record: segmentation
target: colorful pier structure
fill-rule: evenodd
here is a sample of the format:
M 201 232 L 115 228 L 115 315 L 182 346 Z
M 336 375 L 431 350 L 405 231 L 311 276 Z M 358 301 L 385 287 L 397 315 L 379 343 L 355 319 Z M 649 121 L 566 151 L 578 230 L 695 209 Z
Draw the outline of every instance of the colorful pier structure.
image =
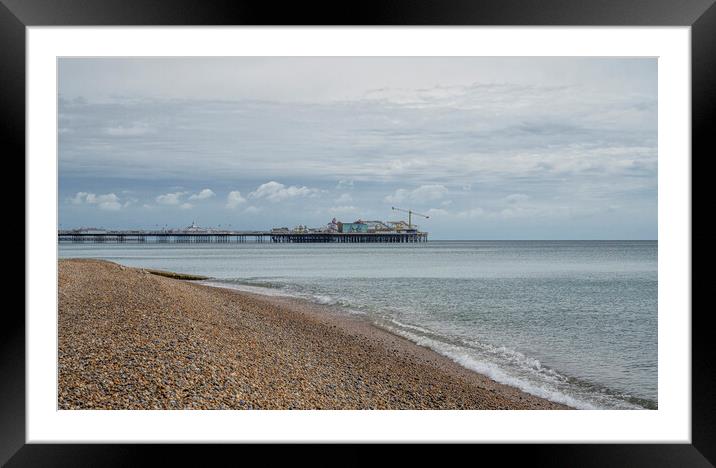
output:
M 237 243 L 254 242 L 293 243 L 398 243 L 423 242 L 428 240 L 428 232 L 400 233 L 364 233 L 360 232 L 344 233 L 315 232 L 297 233 L 293 232 L 279 233 L 268 231 L 232 231 L 205 233 L 188 232 L 134 231 L 107 231 L 100 233 L 90 233 L 67 230 L 59 230 L 58 235 L 58 241 L 64 243 L 214 243 Z
M 341 223 L 334 220 L 325 227 L 318 229 L 311 229 L 300 225 L 295 229 L 275 228 L 268 231 L 251 231 L 208 229 L 198 227 L 195 223 L 183 229 L 169 230 L 107 230 L 90 228 L 58 231 L 58 241 L 62 243 L 83 243 L 106 244 L 115 243 L 119 244 L 130 243 L 142 244 L 149 243 L 244 243 L 248 242 L 267 243 L 410 243 L 427 242 L 429 233 L 419 231 L 416 227 L 400 221 L 384 223 L 380 221 L 358 221 L 351 223 Z

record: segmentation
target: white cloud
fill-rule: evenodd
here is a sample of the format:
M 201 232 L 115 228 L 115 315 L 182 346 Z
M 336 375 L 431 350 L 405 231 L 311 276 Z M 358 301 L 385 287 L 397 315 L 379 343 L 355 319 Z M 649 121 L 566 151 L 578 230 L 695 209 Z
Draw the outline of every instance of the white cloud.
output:
M 108 135 L 113 136 L 139 136 L 154 132 L 154 130 L 145 124 L 135 123 L 129 126 L 116 126 L 105 128 L 104 132 Z
M 184 203 L 180 205 L 180 208 L 186 210 L 193 208 L 194 205 L 190 203 Z
M 473 208 L 466 210 L 458 212 L 456 216 L 459 218 L 468 219 L 484 216 L 486 211 L 480 207 L 476 207 L 478 208 Z
M 426 185 L 421 186 L 413 191 L 412 194 L 413 198 L 421 200 L 425 200 L 429 201 L 436 200 L 443 198 L 448 192 L 448 190 L 445 186 L 436 184 Z
M 358 208 L 354 206 L 350 205 L 345 205 L 343 206 L 335 206 L 328 209 L 329 213 L 334 215 L 343 214 L 349 214 L 358 212 Z
M 89 194 L 86 192 L 78 192 L 74 197 L 70 199 L 70 202 L 74 204 L 81 204 L 86 202 L 86 199 Z
M 512 194 L 505 197 L 505 201 L 510 204 L 516 204 L 521 203 L 527 201 L 530 197 L 524 194 L 518 193 L 514 194 Z
M 256 191 L 250 193 L 248 198 L 261 199 L 265 199 L 273 202 L 277 202 L 292 198 L 314 195 L 320 192 L 320 190 L 303 186 L 290 186 L 288 187 L 283 184 L 273 181 L 271 181 L 259 186 Z
M 428 210 L 425 214 L 431 217 L 431 218 L 435 216 L 449 216 L 449 212 L 447 210 L 440 208 L 432 208 Z
M 122 207 L 121 203 L 114 201 L 105 201 L 107 202 L 102 202 L 98 204 L 99 208 L 103 210 L 115 211 L 120 209 Z
M 232 209 L 236 208 L 237 206 L 246 202 L 246 199 L 241 195 L 240 191 L 231 191 L 227 196 L 227 202 L 226 207 Z
M 115 211 L 120 209 L 122 205 L 119 198 L 116 194 L 112 193 L 100 195 L 97 195 L 93 193 L 83 192 L 78 192 L 74 197 L 70 199 L 71 203 L 76 204 L 87 204 L 94 205 L 103 210 Z
M 246 213 L 257 213 L 261 211 L 260 208 L 258 208 L 254 206 L 249 206 L 243 211 Z
M 399 203 L 403 201 L 408 197 L 410 192 L 408 190 L 404 189 L 397 189 L 394 194 L 386 196 L 384 200 L 389 203 Z
M 214 196 L 215 196 L 215 194 L 211 189 L 205 188 L 199 192 L 190 196 L 189 199 L 192 200 L 202 200 L 210 198 Z
M 397 190 L 391 195 L 386 196 L 384 200 L 389 203 L 400 203 L 408 201 L 412 202 L 421 203 L 438 200 L 447 195 L 448 190 L 445 186 L 437 184 L 430 184 L 426 185 L 422 185 L 414 190 L 400 189 Z
M 156 203 L 164 205 L 178 205 L 181 203 L 181 199 L 187 192 L 175 192 L 173 193 L 169 193 L 160 195 L 156 197 Z
M 345 193 L 336 199 L 335 203 L 344 205 L 349 203 L 353 201 L 352 196 L 349 194 Z

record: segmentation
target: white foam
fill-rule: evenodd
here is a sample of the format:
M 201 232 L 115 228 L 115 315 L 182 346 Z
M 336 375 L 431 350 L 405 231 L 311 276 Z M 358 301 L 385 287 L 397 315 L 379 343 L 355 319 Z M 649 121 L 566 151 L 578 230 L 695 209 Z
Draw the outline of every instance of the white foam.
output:
M 283 297 L 297 297 L 297 295 L 289 293 L 288 292 L 273 288 L 234 283 L 210 281 L 212 280 L 207 280 L 205 281 L 200 281 L 197 283 L 212 287 L 235 290 L 268 296 Z
M 621 401 L 616 400 L 605 402 L 607 405 L 600 405 L 583 398 L 566 394 L 558 389 L 547 387 L 548 382 L 541 383 L 527 380 L 514 375 L 498 365 L 478 358 L 465 349 L 458 346 L 445 343 L 423 336 L 417 335 L 403 329 L 389 327 L 391 332 L 398 334 L 414 342 L 419 345 L 427 347 L 447 357 L 464 367 L 486 376 L 499 383 L 511 386 L 538 397 L 579 409 L 593 410 L 600 409 L 640 409 L 640 407 Z M 525 357 L 525 361 L 534 365 L 539 365 L 539 370 L 544 369 L 537 360 Z M 511 350 L 505 354 L 521 355 L 522 354 Z
M 324 295 L 316 294 L 311 296 L 311 297 L 315 303 L 316 302 L 320 304 L 328 305 L 332 305 L 337 303 L 338 301 L 332 297 L 328 295 Z
M 416 325 L 414 325 L 403 323 L 393 318 L 388 319 L 396 325 L 401 328 L 406 328 L 427 334 L 432 334 L 432 331 Z
M 415 325 L 403 323 L 393 318 L 387 318 L 386 322 L 380 325 L 388 330 L 449 358 L 463 367 L 484 375 L 497 382 L 517 388 L 529 394 L 578 409 L 642 409 L 636 405 L 632 405 L 625 401 L 615 399 L 603 394 L 597 399 L 604 404 L 598 404 L 589 400 L 585 397 L 572 396 L 550 385 L 566 384 L 567 378 L 554 370 L 543 366 L 539 360 L 529 357 L 518 351 L 502 346 L 496 346 L 469 340 L 462 346 L 443 342 L 424 335 L 436 335 L 431 330 Z M 338 300 L 329 295 L 300 293 L 274 288 L 227 282 L 219 282 L 208 280 L 199 283 L 214 287 L 231 289 L 269 296 L 290 297 L 304 299 L 323 305 L 341 305 L 344 310 L 353 314 L 365 315 L 365 313 L 350 307 L 345 299 Z M 529 380 L 513 374 L 498 364 L 470 353 L 471 347 L 511 364 L 525 373 L 532 374 L 535 378 Z

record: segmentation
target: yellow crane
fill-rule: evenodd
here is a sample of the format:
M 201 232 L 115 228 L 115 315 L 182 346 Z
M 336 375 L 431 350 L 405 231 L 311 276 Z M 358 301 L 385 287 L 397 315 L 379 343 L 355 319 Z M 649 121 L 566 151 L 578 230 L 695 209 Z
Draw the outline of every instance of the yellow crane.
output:
M 408 222 L 409 229 L 412 229 L 412 215 L 417 215 L 423 217 L 427 219 L 429 218 L 429 216 L 415 212 L 410 209 L 406 210 L 401 208 L 391 207 L 393 211 L 399 211 L 408 213 L 409 217 Z

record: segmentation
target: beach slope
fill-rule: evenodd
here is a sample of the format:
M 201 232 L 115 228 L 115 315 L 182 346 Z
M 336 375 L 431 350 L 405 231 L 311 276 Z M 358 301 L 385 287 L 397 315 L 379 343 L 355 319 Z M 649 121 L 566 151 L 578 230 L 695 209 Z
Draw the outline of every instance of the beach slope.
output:
M 565 407 L 527 394 L 467 370 L 438 354 L 361 321 L 330 309 L 295 299 L 270 297 L 218 288 L 154 274 L 103 260 L 59 260 L 58 373 L 58 409 L 560 409 Z

